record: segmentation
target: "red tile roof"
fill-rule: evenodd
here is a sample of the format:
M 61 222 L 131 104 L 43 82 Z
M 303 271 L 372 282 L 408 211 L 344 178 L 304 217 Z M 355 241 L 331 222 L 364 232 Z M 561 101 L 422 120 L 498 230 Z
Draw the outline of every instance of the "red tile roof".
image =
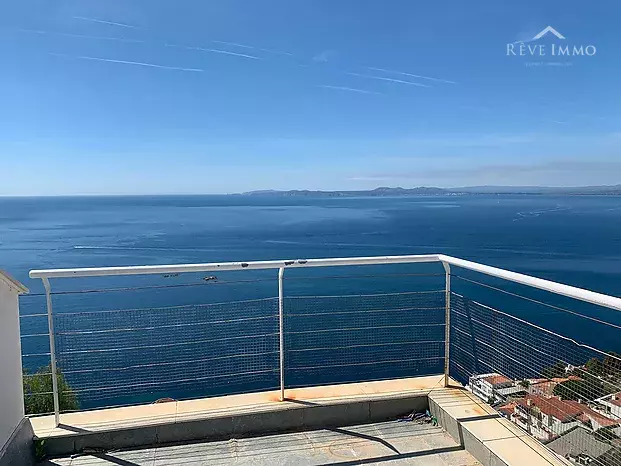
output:
M 528 379 L 531 384 L 531 385 L 540 383 L 547 382 L 550 380 L 545 378 L 540 378 L 538 379 Z
M 583 411 L 582 409 L 572 404 L 555 397 L 547 398 L 536 395 L 528 395 L 523 399 L 517 400 L 518 404 L 527 410 L 529 409 L 528 402 L 530 399 L 531 404 L 530 408 L 535 407 L 539 409 L 542 413 L 555 418 L 563 422 L 567 422 L 578 417 Z
M 498 407 L 497 410 L 508 416 L 509 416 L 514 413 L 514 409 L 516 405 L 516 403 L 514 402 L 510 402 Z
M 576 401 L 566 400 L 564 403 L 572 405 L 578 409 L 582 410 L 582 413 L 579 417 L 582 422 L 590 421 L 588 420 L 597 422 L 600 426 L 605 427 L 613 426 L 619 424 L 619 421 L 611 419 L 583 404 Z
M 513 380 L 499 374 L 495 374 L 485 377 L 484 377 L 480 380 L 484 380 L 493 386 L 510 383 L 513 383 Z
M 566 422 L 577 419 L 583 422 L 594 421 L 602 427 L 607 427 L 621 424 L 618 420 L 611 419 L 583 404 L 573 400 L 562 400 L 557 397 L 552 397 L 548 398 L 537 395 L 529 395 L 524 398 L 514 401 L 523 408 L 529 410 L 528 399 L 531 403 L 530 408 L 536 407 L 544 414 L 555 418 L 562 422 Z

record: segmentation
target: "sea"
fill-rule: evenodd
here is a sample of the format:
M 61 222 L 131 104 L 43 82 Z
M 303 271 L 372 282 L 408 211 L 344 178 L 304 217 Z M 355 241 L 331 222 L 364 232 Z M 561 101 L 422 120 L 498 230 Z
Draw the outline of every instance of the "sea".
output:
M 0 267 L 31 290 L 20 301 L 24 369 L 31 372 L 49 363 L 46 309 L 41 281 L 27 277 L 31 269 L 173 264 L 441 253 L 621 297 L 621 196 L 481 195 L 455 195 L 386 197 L 350 197 L 255 195 L 0 198 Z M 165 397 L 177 399 L 278 387 L 278 301 L 277 270 L 235 272 L 52 280 L 54 319 L 59 365 L 84 408 L 146 402 Z M 287 321 L 288 383 L 292 386 L 416 375 L 441 371 L 443 329 L 430 329 L 418 335 L 418 325 L 425 322 L 443 323 L 444 270 L 437 263 L 385 266 L 338 267 L 327 269 L 286 269 L 284 285 Z M 608 351 L 621 351 L 618 335 L 619 312 L 588 305 L 464 271 L 452 270 L 454 291 L 582 343 Z M 415 346 L 404 348 L 367 350 L 381 338 Z M 413 310 L 375 315 L 376 309 Z M 406 354 L 427 356 L 400 363 Z M 422 349 L 411 340 L 434 342 Z M 373 365 L 387 357 L 381 369 Z

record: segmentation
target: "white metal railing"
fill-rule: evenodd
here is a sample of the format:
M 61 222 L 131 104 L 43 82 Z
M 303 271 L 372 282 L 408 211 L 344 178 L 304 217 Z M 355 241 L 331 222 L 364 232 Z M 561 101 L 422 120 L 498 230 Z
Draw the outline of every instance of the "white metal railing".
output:
M 63 278 L 174 274 L 198 272 L 232 271 L 278 269 L 278 347 L 279 359 L 280 399 L 285 400 L 285 343 L 284 303 L 286 298 L 283 287 L 285 270 L 291 268 L 301 268 L 428 263 L 442 263 L 445 273 L 444 302 L 444 383 L 448 385 L 451 366 L 450 352 L 451 348 L 451 316 L 452 312 L 451 299 L 454 293 L 451 287 L 451 268 L 459 268 L 549 292 L 599 306 L 621 311 L 621 298 L 614 297 L 542 279 L 444 255 L 422 255 L 342 258 L 308 259 L 266 261 L 147 266 L 32 270 L 30 274 L 30 278 L 40 278 L 43 282 L 46 298 L 54 410 L 56 425 L 60 422 L 60 413 L 56 354 L 54 328 L 54 314 L 52 310 L 52 291 L 50 280 Z

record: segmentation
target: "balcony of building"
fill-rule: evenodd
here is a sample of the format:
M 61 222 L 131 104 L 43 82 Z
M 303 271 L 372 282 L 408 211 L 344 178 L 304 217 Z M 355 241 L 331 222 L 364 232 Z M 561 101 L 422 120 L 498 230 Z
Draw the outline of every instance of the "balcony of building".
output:
M 37 456 L 50 464 L 235 464 L 253 461 L 257 464 L 362 464 L 400 462 L 407 464 L 562 464 L 577 455 L 601 465 L 620 464 L 620 420 L 606 405 L 621 389 L 619 298 L 442 255 L 425 255 L 71 269 L 33 270 L 29 275 L 43 284 L 30 292 L 4 274 L 1 284 L 3 371 L 2 461 L 33 462 Z M 560 422 L 575 421 L 592 436 L 553 433 L 550 438 L 572 454 L 561 453 L 531 438 L 540 412 Z M 489 380 L 493 395 L 482 400 L 472 392 L 471 380 Z M 544 380 L 550 384 L 550 394 L 531 394 Z M 596 411 L 602 417 L 595 426 L 588 415 Z M 586 444 L 568 448 L 577 439 Z

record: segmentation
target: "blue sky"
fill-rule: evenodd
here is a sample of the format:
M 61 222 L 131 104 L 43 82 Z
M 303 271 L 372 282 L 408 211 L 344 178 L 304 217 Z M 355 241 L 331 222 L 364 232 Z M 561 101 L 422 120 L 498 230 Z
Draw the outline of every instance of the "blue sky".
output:
M 619 84 L 621 31 L 621 3 L 613 1 L 452 1 L 416 2 L 409 0 L 105 0 L 19 0 L 0 5 L 0 158 L 0 195 L 188 193 L 223 193 L 262 189 L 366 189 L 378 186 L 555 185 L 557 186 L 621 183 L 621 88 Z M 595 46 L 594 56 L 506 56 L 507 44 L 521 45 L 554 45 Z M 549 24 L 566 38 L 561 40 L 549 34 L 534 42 L 532 38 Z

